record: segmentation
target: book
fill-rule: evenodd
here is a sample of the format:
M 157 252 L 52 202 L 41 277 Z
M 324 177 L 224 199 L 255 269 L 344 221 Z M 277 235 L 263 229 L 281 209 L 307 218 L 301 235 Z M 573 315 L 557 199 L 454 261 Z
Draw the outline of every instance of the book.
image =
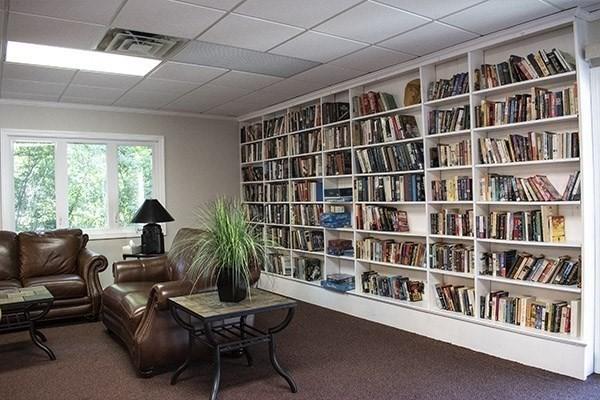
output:
M 259 123 L 252 124 L 243 126 L 240 130 L 241 143 L 251 142 L 252 141 L 256 141 L 262 139 L 262 125 L 259 121 Z
M 389 142 L 406 139 L 419 137 L 420 134 L 415 116 L 411 115 L 406 115 L 394 114 L 357 121 L 354 122 L 354 141 L 355 145 L 365 145 Z
M 265 207 L 265 222 L 268 224 L 289 224 L 290 220 L 289 210 L 289 206 L 286 204 L 267 204 Z
M 448 144 L 439 143 L 433 147 L 430 148 L 430 167 L 435 168 L 442 167 L 465 166 L 472 165 L 471 144 L 471 139 L 465 139 L 456 143 Z
M 322 105 L 322 112 L 323 124 L 328 124 L 341 121 L 346 120 L 350 118 L 350 104 L 346 102 L 324 102 Z
M 468 104 L 461 107 L 456 107 L 449 110 L 434 110 L 429 112 L 428 119 L 428 134 L 432 135 L 457 131 L 470 128 L 470 117 L 469 106 Z
M 283 157 L 287 156 L 288 146 L 288 136 L 278 137 L 264 141 L 265 157 L 267 160 L 270 159 Z
M 449 79 L 440 79 L 429 84 L 427 92 L 427 100 L 430 101 L 467 93 L 469 89 L 469 83 L 468 72 L 460 73 L 454 75 Z
M 291 259 L 289 255 L 282 254 L 278 253 L 272 253 L 267 255 L 267 271 L 282 275 L 288 276 L 292 276 L 292 268 Z
M 392 110 L 398 108 L 395 98 L 391 93 L 369 91 L 368 92 L 358 96 L 353 96 L 353 108 L 359 117 L 360 116 Z
M 290 132 L 312 128 L 321 125 L 321 108 L 317 103 L 312 105 L 304 106 L 289 110 L 286 115 L 288 130 Z
M 350 124 L 343 124 L 325 128 L 323 130 L 324 143 L 323 144 L 325 150 L 329 150 L 343 148 L 351 146 L 350 128 Z
M 478 238 L 484 238 L 506 240 L 544 242 L 551 242 L 552 238 L 550 228 L 551 218 L 558 215 L 558 206 L 541 206 L 539 210 L 515 211 L 495 211 L 491 212 L 487 215 L 478 215 L 475 220 L 476 224 L 476 234 Z
M 313 131 L 303 132 L 296 134 L 290 136 L 290 149 L 291 155 L 299 155 L 303 154 L 308 153 L 318 152 L 322 150 L 322 141 L 321 130 L 319 129 Z
M 264 127 L 263 126 L 264 137 L 267 138 L 275 136 L 282 135 L 286 133 L 286 129 L 285 116 L 280 116 L 265 120 L 263 123 Z
M 400 210 L 393 207 L 388 207 L 373 205 L 362 204 L 356 206 L 356 228 L 362 230 L 397 232 L 409 232 L 408 216 L 406 211 Z
M 271 247 L 277 247 L 289 249 L 290 247 L 290 231 L 288 227 L 267 226 L 265 230 L 266 234 L 265 237 L 267 241 Z
M 441 235 L 462 236 L 473 236 L 473 222 L 474 215 L 473 210 L 443 209 L 437 212 L 430 213 L 430 224 L 431 234 Z
M 425 201 L 424 174 L 407 174 L 405 175 L 371 176 L 355 178 L 355 190 L 357 201 L 399 202 L 404 202 Z
M 367 237 L 356 242 L 356 253 L 358 259 L 402 265 L 420 267 L 425 268 L 426 264 L 426 260 L 425 255 L 426 251 L 426 247 L 425 243 L 415 242 L 400 242 L 389 239 L 386 240 L 372 237 Z
M 530 177 L 517 177 L 509 175 L 489 174 L 480 178 L 480 189 L 479 198 L 483 201 L 505 201 L 509 202 L 532 201 L 540 202 L 547 201 L 562 201 L 564 196 L 559 193 L 546 175 L 537 175 Z
M 267 202 L 285 202 L 289 201 L 288 197 L 289 191 L 289 187 L 287 182 L 275 182 L 273 183 L 269 183 L 265 185 L 265 191 Z
M 323 201 L 323 186 L 321 180 L 315 181 L 310 181 L 292 181 L 292 193 L 294 202 L 316 202 Z M 282 186 L 285 194 L 285 198 L 287 198 L 287 183 L 282 184 Z M 286 200 L 280 200 L 283 201 L 288 201 Z
M 322 172 L 321 155 L 317 155 L 301 156 L 291 158 L 291 168 L 292 178 L 305 178 L 321 176 Z
M 299 257 L 295 259 L 294 278 L 301 279 L 307 281 L 320 281 L 322 277 L 322 260 L 315 258 L 303 257 Z
M 419 142 L 411 142 L 409 143 L 402 143 L 390 145 L 385 145 L 356 150 L 357 167 L 358 173 L 369 173 L 405 171 L 416 170 L 422 170 L 424 165 L 423 150 L 423 143 Z
M 323 206 L 320 204 L 300 204 L 294 204 L 291 209 L 291 222 L 293 225 L 312 226 L 320 226 L 321 216 L 323 212 Z
M 461 285 L 441 284 L 436 284 L 434 287 L 437 295 L 436 298 L 436 302 L 438 307 L 444 310 L 460 313 L 469 316 L 474 316 L 474 309 L 475 289 L 471 287 L 466 287 Z
M 242 197 L 244 201 L 249 202 L 264 202 L 265 199 L 264 194 L 264 189 L 261 183 L 257 184 L 253 183 L 251 184 L 247 184 L 243 185 L 243 190 Z
M 352 156 L 351 151 L 347 150 L 348 151 L 341 151 L 329 152 L 325 154 L 326 160 L 326 168 L 325 172 L 326 176 L 347 175 L 352 174 Z
M 247 166 L 242 168 L 242 181 L 245 182 L 250 182 L 261 181 L 264 179 L 263 168 L 262 166 Z
M 414 302 L 422 301 L 424 290 L 424 283 L 421 281 L 411 280 L 407 277 L 399 275 L 391 276 L 382 275 L 375 271 L 366 271 L 361 276 L 363 292 L 379 296 L 393 298 L 399 300 Z
M 262 143 L 249 143 L 251 144 L 246 144 L 241 147 L 241 162 L 244 163 L 262 161 Z
M 431 179 L 431 185 L 432 201 L 472 201 L 472 178 L 469 176 L 456 176 L 446 179 L 441 179 L 439 180 Z
M 289 163 L 287 159 L 283 159 L 281 160 L 275 160 L 269 161 L 264 163 L 265 177 L 266 180 L 272 180 L 289 179 Z
M 322 230 L 299 229 L 291 231 L 292 244 L 292 248 L 296 250 L 310 251 L 315 252 L 319 252 L 324 251 L 324 234 Z
M 475 265 L 475 254 L 473 246 L 466 245 L 459 243 L 449 243 L 440 242 L 430 244 L 429 261 L 430 259 L 430 268 L 465 273 L 474 273 Z
M 551 242 L 566 242 L 565 233 L 565 217 L 559 215 L 557 216 L 551 216 L 549 225 L 550 227 L 550 231 L 549 233 L 551 238 Z

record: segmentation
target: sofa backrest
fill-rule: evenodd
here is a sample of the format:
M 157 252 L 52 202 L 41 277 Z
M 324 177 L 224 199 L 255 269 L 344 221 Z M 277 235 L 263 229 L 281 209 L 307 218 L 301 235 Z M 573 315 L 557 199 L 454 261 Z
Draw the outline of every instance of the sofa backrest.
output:
M 18 256 L 17 234 L 13 232 L 5 231 L 0 231 L 0 280 L 19 279 Z
M 77 260 L 81 250 L 86 246 L 88 240 L 88 236 L 78 229 L 65 229 L 39 233 L 35 232 L 23 232 L 18 234 L 19 258 L 20 278 L 24 279 L 32 277 L 62 274 L 73 274 L 77 272 Z

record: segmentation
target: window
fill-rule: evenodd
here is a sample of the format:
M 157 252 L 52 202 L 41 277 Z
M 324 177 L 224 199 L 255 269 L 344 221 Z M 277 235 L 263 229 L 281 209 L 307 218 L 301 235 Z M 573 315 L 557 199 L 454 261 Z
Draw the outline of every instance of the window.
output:
M 2 225 L 4 229 L 19 231 L 34 230 L 45 230 L 70 227 L 83 229 L 93 237 L 119 237 L 136 235 L 136 228 L 130 222 L 134 214 L 146 198 L 157 198 L 164 202 L 163 137 L 139 135 L 89 134 L 19 131 L 7 130 L 2 132 Z

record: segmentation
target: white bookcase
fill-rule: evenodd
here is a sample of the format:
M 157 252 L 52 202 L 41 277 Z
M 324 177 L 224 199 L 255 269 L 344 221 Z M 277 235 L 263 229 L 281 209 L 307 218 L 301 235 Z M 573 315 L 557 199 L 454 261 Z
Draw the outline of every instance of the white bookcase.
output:
M 362 202 L 354 194 L 352 202 L 337 203 L 352 211 L 353 227 L 334 229 L 294 224 L 289 219 L 283 223 L 260 224 L 266 234 L 270 228 L 284 229 L 289 235 L 295 231 L 307 229 L 323 232 L 325 247 L 330 239 L 351 239 L 356 246 L 357 240 L 368 237 L 425 243 L 427 250 L 426 265 L 422 267 L 401 265 L 328 255 L 326 251 L 310 252 L 294 249 L 290 238 L 288 248 L 276 248 L 271 251 L 287 256 L 291 263 L 286 275 L 264 272 L 261 286 L 307 301 L 375 321 L 505 358 L 583 379 L 592 371 L 593 295 L 594 254 L 594 237 L 587 235 L 593 231 L 595 205 L 584 203 L 593 200 L 593 173 L 583 172 L 581 201 L 539 202 L 496 202 L 479 200 L 479 179 L 490 172 L 525 177 L 539 174 L 547 175 L 560 193 L 565 188 L 569 175 L 591 164 L 591 119 L 589 105 L 589 68 L 582 56 L 586 30 L 585 23 L 577 20 L 552 26 L 540 26 L 468 47 L 464 52 L 454 51 L 446 57 L 442 53 L 426 62 L 387 75 L 336 89 L 268 113 L 241 121 L 241 127 L 264 122 L 298 107 L 335 101 L 350 102 L 350 119 L 286 133 L 277 137 L 288 141 L 287 153 L 274 158 L 242 163 L 242 167 L 261 166 L 265 173 L 264 181 L 242 182 L 242 199 L 245 186 L 262 186 L 265 196 L 270 185 L 288 185 L 287 199 L 274 203 L 265 197 L 264 201 L 247 201 L 249 206 L 268 208 L 274 206 L 287 207 L 290 215 L 294 206 L 319 205 L 326 211 L 331 204 L 325 201 L 295 202 L 293 188 L 294 182 L 317 181 L 325 188 L 353 187 L 357 178 L 368 175 L 423 174 L 425 184 L 425 201 L 409 202 Z M 445 208 L 473 210 L 475 215 L 485 215 L 491 211 L 534 210 L 543 205 L 556 205 L 565 217 L 566 243 L 512 241 L 432 234 L 428 214 Z M 374 174 L 359 174 L 356 167 L 356 150 L 379 144 L 361 145 L 354 141 L 354 124 L 362 120 L 389 114 L 414 115 L 417 121 L 421 137 L 399 141 L 423 143 L 425 169 L 416 171 Z M 507 290 L 511 295 L 529 295 L 549 301 L 581 299 L 578 335 L 555 333 L 479 318 L 479 297 L 496 290 Z M 491 127 L 475 127 L 474 108 L 483 100 L 499 100 L 509 95 L 528 93 L 532 87 L 559 89 L 575 83 L 579 86 L 579 114 Z M 582 287 L 553 285 L 481 274 L 481 253 L 510 249 L 554 257 L 565 255 L 582 258 Z M 524 134 L 531 131 L 579 132 L 580 158 L 522 162 L 492 165 L 480 163 L 478 139 L 482 137 L 500 138 L 512 134 Z M 577 71 L 476 91 L 473 80 L 474 70 L 482 64 L 504 62 L 512 54 L 524 56 L 537 50 L 555 48 L 575 56 Z M 352 145 L 332 150 L 323 142 L 319 151 L 307 154 L 321 158 L 321 169 L 313 178 L 292 177 L 292 161 L 291 137 L 300 133 L 320 130 L 322 141 L 326 130 L 339 125 L 349 126 Z M 400 275 L 425 282 L 424 299 L 419 302 L 402 301 L 361 292 L 361 273 L 372 269 L 387 275 Z M 356 230 L 355 209 L 364 203 L 390 206 L 407 211 L 410 231 L 405 233 Z M 354 274 L 357 289 L 343 295 L 322 289 L 317 282 L 308 282 L 292 277 L 297 259 L 306 256 L 322 259 L 323 275 L 340 272 Z M 429 263 L 429 247 L 435 242 L 462 243 L 474 247 L 475 267 L 472 273 L 433 269 Z M 438 283 L 474 287 L 476 293 L 475 316 L 469 316 L 441 309 L 437 305 L 435 287 Z M 433 135 L 428 134 L 429 111 L 467 105 L 470 110 L 470 129 Z M 471 140 L 471 163 L 467 165 L 430 168 L 429 149 L 440 143 L 451 144 Z M 473 200 L 451 201 L 432 201 L 431 181 L 455 176 L 471 176 Z M 395 96 L 398 109 L 361 117 L 352 107 L 352 97 L 369 91 L 386 92 Z M 469 93 L 427 102 L 428 83 L 463 72 L 469 72 Z M 325 167 L 327 154 L 333 151 L 351 152 L 353 170 L 348 174 L 327 177 Z M 421 81 L 421 104 L 405 106 L 403 102 L 405 85 L 416 77 Z M 273 161 L 287 164 L 289 175 L 280 180 L 266 177 L 267 164 Z M 258 142 L 264 146 L 262 153 L 265 158 L 267 143 L 276 139 L 266 137 L 253 142 L 241 144 L 241 150 Z

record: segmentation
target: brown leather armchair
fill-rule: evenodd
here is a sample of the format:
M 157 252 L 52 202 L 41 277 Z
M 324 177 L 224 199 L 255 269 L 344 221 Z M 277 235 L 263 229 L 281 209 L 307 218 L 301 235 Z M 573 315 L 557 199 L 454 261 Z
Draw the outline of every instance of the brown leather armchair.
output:
M 107 268 L 108 263 L 105 257 L 94 253 L 87 249 L 88 236 L 78 229 L 66 229 L 40 233 L 30 232 L 17 233 L 0 230 L 0 289 L 38 286 L 43 285 L 51 292 L 55 299 L 51 309 L 44 319 L 56 319 L 82 317 L 97 319 L 101 306 L 101 290 L 98 274 Z
M 103 306 L 103 321 L 108 331 L 118 337 L 123 343 L 129 352 L 136 371 L 140 376 L 147 377 L 179 365 L 185 360 L 188 349 L 188 333 L 173 320 L 168 308 L 168 298 L 190 294 L 193 285 L 185 276 L 187 263 L 186 256 L 172 262 L 165 256 L 155 258 L 117 262 L 113 264 L 114 284 L 106 288 L 102 296 Z M 174 242 L 182 240 L 194 233 L 195 229 L 183 228 L 175 235 Z M 195 289 L 200 290 L 212 286 L 212 282 L 200 282 Z M 252 284 L 258 279 L 260 272 L 258 269 L 252 280 Z

